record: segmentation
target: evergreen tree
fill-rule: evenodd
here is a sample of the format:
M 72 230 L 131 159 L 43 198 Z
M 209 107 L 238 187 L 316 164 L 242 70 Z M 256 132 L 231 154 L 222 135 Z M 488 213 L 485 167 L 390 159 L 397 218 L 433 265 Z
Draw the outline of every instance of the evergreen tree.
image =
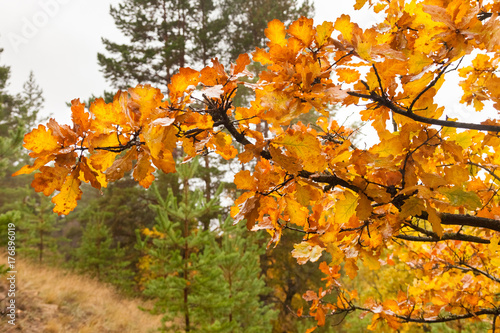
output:
M 266 287 L 264 279 L 261 275 L 259 257 L 265 253 L 265 247 L 261 246 L 262 234 L 250 233 L 243 224 L 233 225 L 232 220 L 228 218 L 221 225 L 221 234 L 218 240 L 218 244 L 209 249 L 215 253 L 215 260 L 223 275 L 224 296 L 227 297 L 221 321 L 228 323 L 228 332 L 271 332 L 272 326 L 272 321 L 276 319 L 277 312 L 269 305 L 265 305 L 262 299 L 272 292 L 270 288 Z
M 234 60 L 241 53 L 253 51 L 256 46 L 264 47 L 264 30 L 272 19 L 277 18 L 287 23 L 303 15 L 311 15 L 313 8 L 308 0 L 299 5 L 297 0 L 280 0 L 276 1 L 266 0 L 197 0 L 193 1 L 183 0 L 127 0 L 115 7 L 111 7 L 110 12 L 118 28 L 128 40 L 124 45 L 102 38 L 107 54 L 98 53 L 98 62 L 105 77 L 114 87 L 122 89 L 141 83 L 147 83 L 166 88 L 172 75 L 181 67 L 188 67 L 206 66 L 212 58 L 218 57 L 222 63 Z
M 145 254 L 141 263 L 145 294 L 156 299 L 155 312 L 166 313 L 164 331 L 197 332 L 265 332 L 271 330 L 271 321 L 276 313 L 268 306 L 259 299 L 269 292 L 260 276 L 259 255 L 263 253 L 263 248 L 258 246 L 257 234 L 245 236 L 244 226 L 232 226 L 229 219 L 222 223 L 220 219 L 212 219 L 209 229 L 203 228 L 202 217 L 221 211 L 217 204 L 220 192 L 216 193 L 208 203 L 201 190 L 190 191 L 188 181 L 197 174 L 198 162 L 189 165 L 180 165 L 178 169 L 181 185 L 175 194 L 176 188 L 169 188 L 167 196 L 163 198 L 157 187 L 153 187 L 159 204 L 153 206 L 157 214 L 156 223 L 152 229 L 145 229 L 143 233 L 147 239 L 138 238 L 138 247 Z M 183 317 L 183 323 L 179 324 L 173 319 Z
M 133 284 L 133 274 L 128 268 L 130 263 L 124 260 L 125 252 L 121 247 L 119 243 L 115 245 L 113 243 L 113 238 L 109 228 L 104 224 L 105 214 L 96 213 L 92 222 L 87 224 L 83 233 L 80 246 L 75 250 L 75 266 L 78 270 L 102 281 L 111 283 L 117 286 L 124 291 L 130 292 Z
M 52 204 L 49 198 L 39 194 L 30 197 L 26 197 L 22 203 L 18 203 L 18 207 L 19 217 L 16 222 L 16 226 L 18 229 L 18 241 L 20 245 L 18 249 L 20 253 L 24 253 L 28 257 L 38 260 L 40 263 L 46 262 L 49 257 L 53 263 L 61 260 L 61 254 L 59 251 L 59 245 L 66 240 L 61 236 L 60 231 L 62 227 L 61 219 L 56 216 L 52 211 Z
M 10 75 L 10 67 L 6 66 L 0 66 L 0 175 L 3 177 L 12 160 L 19 151 L 21 146 L 23 136 L 25 132 L 25 129 L 19 116 L 19 110 L 22 104 L 22 102 L 18 96 L 8 93 L 7 88 Z M 0 55 L 3 50 L 4 49 L 0 49 Z
M 170 331 L 196 331 L 202 327 L 204 331 L 209 330 L 212 325 L 219 325 L 214 316 L 207 315 L 216 313 L 221 306 L 223 290 L 219 284 L 221 272 L 213 267 L 213 256 L 209 251 L 205 251 L 205 245 L 213 242 L 213 233 L 202 228 L 199 219 L 203 215 L 218 210 L 216 199 L 206 203 L 201 190 L 189 191 L 189 180 L 196 174 L 197 162 L 190 165 L 179 165 L 178 170 L 182 183 L 182 196 L 176 197 L 170 188 L 165 199 L 154 186 L 159 204 L 153 206 L 157 214 L 155 227 L 151 230 L 146 229 L 142 232 L 148 237 L 143 241 L 139 240 L 139 247 L 151 260 L 150 268 L 152 277 L 146 284 L 145 295 L 156 298 L 154 312 L 165 313 L 164 319 L 165 323 L 171 320 L 171 325 L 162 329 Z M 183 318 L 182 325 L 171 319 L 179 317 Z M 208 295 L 216 297 L 207 303 Z
M 181 67 L 186 67 L 188 41 L 190 37 L 191 16 L 197 7 L 192 7 L 189 1 L 185 0 L 127 0 L 115 7 L 111 7 L 110 12 L 118 29 L 130 40 L 124 44 L 118 44 L 103 38 L 103 42 L 107 51 L 112 56 L 107 56 L 98 53 L 98 61 L 105 78 L 109 80 L 114 87 L 123 88 L 140 83 L 153 83 L 166 86 L 169 82 L 172 75 Z

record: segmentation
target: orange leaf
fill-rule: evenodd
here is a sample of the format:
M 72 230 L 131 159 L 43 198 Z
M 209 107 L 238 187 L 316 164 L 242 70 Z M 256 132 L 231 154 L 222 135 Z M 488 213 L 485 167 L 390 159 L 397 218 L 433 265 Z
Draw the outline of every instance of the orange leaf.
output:
M 275 44 L 282 46 L 286 46 L 287 41 L 286 40 L 286 33 L 285 26 L 282 22 L 277 19 L 274 19 L 268 23 L 268 27 L 264 31 L 266 36 L 270 41 L 270 43 Z
M 132 162 L 136 157 L 136 149 L 129 149 L 129 151 L 122 157 L 114 161 L 112 165 L 107 169 L 106 174 L 106 178 L 108 182 L 116 181 L 124 176 L 124 174 L 132 169 Z
M 150 155 L 143 152 L 141 152 L 138 157 L 138 161 L 134 168 L 133 175 L 134 178 L 142 187 L 147 188 L 151 185 L 155 178 L 154 174 L 155 168 L 151 164 Z
M 360 77 L 360 73 L 356 70 L 347 68 L 341 68 L 336 70 L 336 73 L 340 81 L 342 81 L 346 83 L 352 83 L 358 81 Z
M 183 95 L 183 94 L 190 86 L 194 86 L 198 83 L 200 75 L 199 72 L 190 68 L 181 68 L 178 73 L 172 76 L 171 82 L 168 86 L 171 99 L 175 100 Z
M 301 161 L 296 158 L 288 156 L 283 153 L 280 148 L 277 148 L 273 145 L 269 145 L 269 151 L 274 161 L 280 166 L 288 172 L 295 175 L 299 173 L 302 169 Z
M 311 44 L 315 34 L 315 31 L 313 27 L 313 19 L 309 19 L 304 17 L 302 17 L 292 23 L 288 29 L 288 33 L 298 39 L 303 43 L 305 47 L 309 47 Z
M 72 119 L 74 126 L 73 130 L 79 135 L 81 135 L 90 128 L 91 122 L 89 113 L 85 112 L 85 104 L 81 103 L 79 99 L 75 99 L 71 101 Z
M 63 184 L 69 170 L 63 167 L 56 166 L 53 167 L 43 166 L 40 169 L 41 172 L 34 175 L 34 179 L 30 185 L 35 189 L 36 192 L 43 192 L 47 196 L 51 195 L 55 190 L 59 190 Z
M 344 270 L 345 268 L 346 273 L 352 281 L 357 275 L 358 267 L 356 264 L 356 259 L 354 258 L 347 258 L 345 261 Z
M 234 183 L 237 187 L 238 189 L 247 190 L 254 190 L 255 188 L 255 178 L 252 176 L 250 171 L 246 170 L 240 170 L 234 177 Z

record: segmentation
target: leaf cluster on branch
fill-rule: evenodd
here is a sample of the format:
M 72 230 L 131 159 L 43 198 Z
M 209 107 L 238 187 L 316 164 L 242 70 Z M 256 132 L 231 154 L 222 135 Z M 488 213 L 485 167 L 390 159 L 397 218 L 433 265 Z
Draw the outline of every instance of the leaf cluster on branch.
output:
M 256 84 L 245 83 L 241 77 L 252 75 L 245 68 L 252 60 L 244 53 L 228 71 L 216 60 L 200 71 L 184 67 L 171 78 L 167 96 L 147 84 L 116 93 L 112 103 L 97 99 L 87 111 L 79 100 L 72 101 L 73 126 L 61 125 L 51 120 L 25 136 L 25 146 L 35 160 L 15 174 L 37 171 L 32 187 L 46 195 L 59 191 L 53 198 L 56 213 L 67 214 L 74 209 L 81 195 L 80 184 L 85 181 L 98 189 L 132 171 L 134 179 L 147 188 L 155 180 L 154 171 L 176 172 L 172 151 L 181 146 L 187 161 L 197 155 L 214 152 L 226 159 L 237 159 L 244 165 L 254 160 L 255 168 L 236 173 L 234 182 L 243 192 L 230 211 L 236 222 L 245 220 L 249 229 L 267 231 L 271 236 L 270 243 L 277 243 L 285 230 L 303 233 L 304 237 L 291 251 L 299 264 L 324 259 L 319 268 L 325 275 L 325 288 L 304 294 L 304 299 L 311 302 L 309 313 L 322 326 L 327 315 L 360 311 L 374 313 L 370 329 L 383 320 L 394 330 L 404 322 L 436 323 L 483 317 L 495 325 L 500 311 L 498 298 L 500 277 L 499 244 L 500 236 L 499 169 L 500 121 L 495 117 L 476 124 L 457 119 L 435 97 L 450 73 L 458 72 L 463 93 L 460 102 L 482 112 L 485 107 L 500 110 L 497 68 L 500 57 L 500 3 L 470 0 L 375 1 L 357 0 L 355 8 L 372 5 L 373 10 L 384 14 L 383 21 L 369 29 L 362 29 L 345 14 L 334 21 L 315 26 L 312 19 L 302 17 L 287 27 L 278 20 L 270 21 L 264 35 L 269 39 L 266 49 L 257 48 L 252 54 L 253 60 L 265 66 Z M 344 288 L 340 278 L 344 273 L 354 280 L 360 264 L 376 270 L 404 262 L 415 278 L 397 294 L 384 300 Z M 328 108 L 334 104 L 357 107 L 363 121 L 369 122 L 378 135 L 378 142 L 365 149 L 355 147 L 350 140 L 353 131 L 329 118 Z M 235 107 L 231 101 L 242 86 L 251 88 L 256 96 L 249 107 Z M 323 114 L 314 125 L 291 124 L 294 119 L 313 110 Z M 265 138 L 254 124 L 267 121 L 272 135 Z

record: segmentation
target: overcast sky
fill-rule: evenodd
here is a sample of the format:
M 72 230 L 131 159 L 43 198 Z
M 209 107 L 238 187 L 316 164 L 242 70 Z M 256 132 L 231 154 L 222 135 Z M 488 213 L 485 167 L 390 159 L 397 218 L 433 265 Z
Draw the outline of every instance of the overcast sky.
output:
M 109 12 L 110 5 L 116 5 L 121 0 L 0 0 L 0 47 L 5 50 L 0 55 L 0 64 L 12 67 L 9 89 L 11 93 L 21 92 L 23 84 L 29 76 L 29 72 L 33 70 L 36 80 L 43 90 L 45 99 L 44 115 L 50 114 L 59 121 L 69 122 L 69 109 L 64 104 L 74 98 L 86 99 L 93 94 L 100 96 L 104 90 L 112 90 L 103 77 L 97 64 L 97 52 L 104 52 L 100 37 L 106 37 L 113 41 L 124 41 L 122 35 L 115 27 Z M 316 10 L 315 25 L 327 20 L 333 21 L 343 13 L 352 13 L 353 0 L 340 1 L 334 0 L 315 0 Z

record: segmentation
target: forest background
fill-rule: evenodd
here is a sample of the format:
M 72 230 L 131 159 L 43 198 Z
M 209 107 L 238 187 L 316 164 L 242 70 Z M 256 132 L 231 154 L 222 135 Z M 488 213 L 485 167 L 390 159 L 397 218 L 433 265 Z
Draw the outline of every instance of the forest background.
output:
M 21 149 L 22 136 L 44 118 L 44 86 L 37 85 L 36 73 L 31 73 L 20 93 L 13 93 L 8 87 L 10 75 L 9 63 L 0 67 L 0 175 L 0 222 L 3 228 L 8 223 L 15 223 L 18 230 L 18 250 L 22 256 L 42 265 L 72 270 L 112 285 L 122 294 L 144 300 L 144 310 L 161 315 L 164 319 L 159 329 L 167 331 L 236 332 L 302 332 L 313 325 L 308 316 L 297 317 L 297 310 L 308 306 L 301 296 L 308 290 L 320 288 L 322 275 L 315 262 L 299 266 L 290 253 L 302 235 L 291 233 L 284 235 L 278 247 L 266 250 L 266 237 L 261 234 L 249 233 L 240 225 L 233 226 L 229 213 L 229 205 L 239 195 L 228 171 L 233 174 L 246 166 L 227 162 L 208 154 L 188 165 L 178 164 L 178 174 L 161 175 L 154 186 L 146 191 L 132 180 L 132 175 L 126 176 L 99 193 L 88 188 L 76 211 L 64 217 L 59 217 L 52 213 L 52 203 L 41 193 L 35 193 L 28 187 L 34 176 L 9 177 L 20 165 L 28 163 L 27 153 Z M 301 16 L 314 16 L 314 7 L 307 2 L 258 0 L 196 1 L 181 1 L 124 1 L 112 8 L 111 13 L 117 27 L 127 37 L 125 42 L 102 39 L 106 50 L 96 56 L 103 76 L 113 89 L 134 86 L 139 82 L 165 88 L 173 74 L 183 67 L 203 68 L 215 57 L 227 65 L 240 54 L 266 45 L 264 30 L 268 22 L 276 18 L 287 24 Z M 370 322 L 370 315 L 361 320 L 354 315 L 345 319 L 332 316 L 320 332 L 358 332 Z M 359 271 L 366 276 L 366 285 L 357 288 L 373 289 L 382 294 L 392 292 L 382 284 L 388 277 L 378 276 L 376 271 Z M 476 325 L 462 326 L 459 322 L 423 328 L 427 330 L 475 330 Z M 237 104 L 246 106 L 252 98 L 249 92 L 238 95 Z M 406 331 L 420 331 L 423 326 L 407 325 Z M 299 119 L 306 124 L 315 121 L 314 115 Z M 266 123 L 256 125 L 265 135 Z M 111 100 L 113 95 L 107 92 L 98 92 Z M 260 68 L 254 63 L 251 71 L 258 72 Z M 333 118 L 337 110 L 330 110 Z M 94 98 L 89 96 L 87 104 Z

